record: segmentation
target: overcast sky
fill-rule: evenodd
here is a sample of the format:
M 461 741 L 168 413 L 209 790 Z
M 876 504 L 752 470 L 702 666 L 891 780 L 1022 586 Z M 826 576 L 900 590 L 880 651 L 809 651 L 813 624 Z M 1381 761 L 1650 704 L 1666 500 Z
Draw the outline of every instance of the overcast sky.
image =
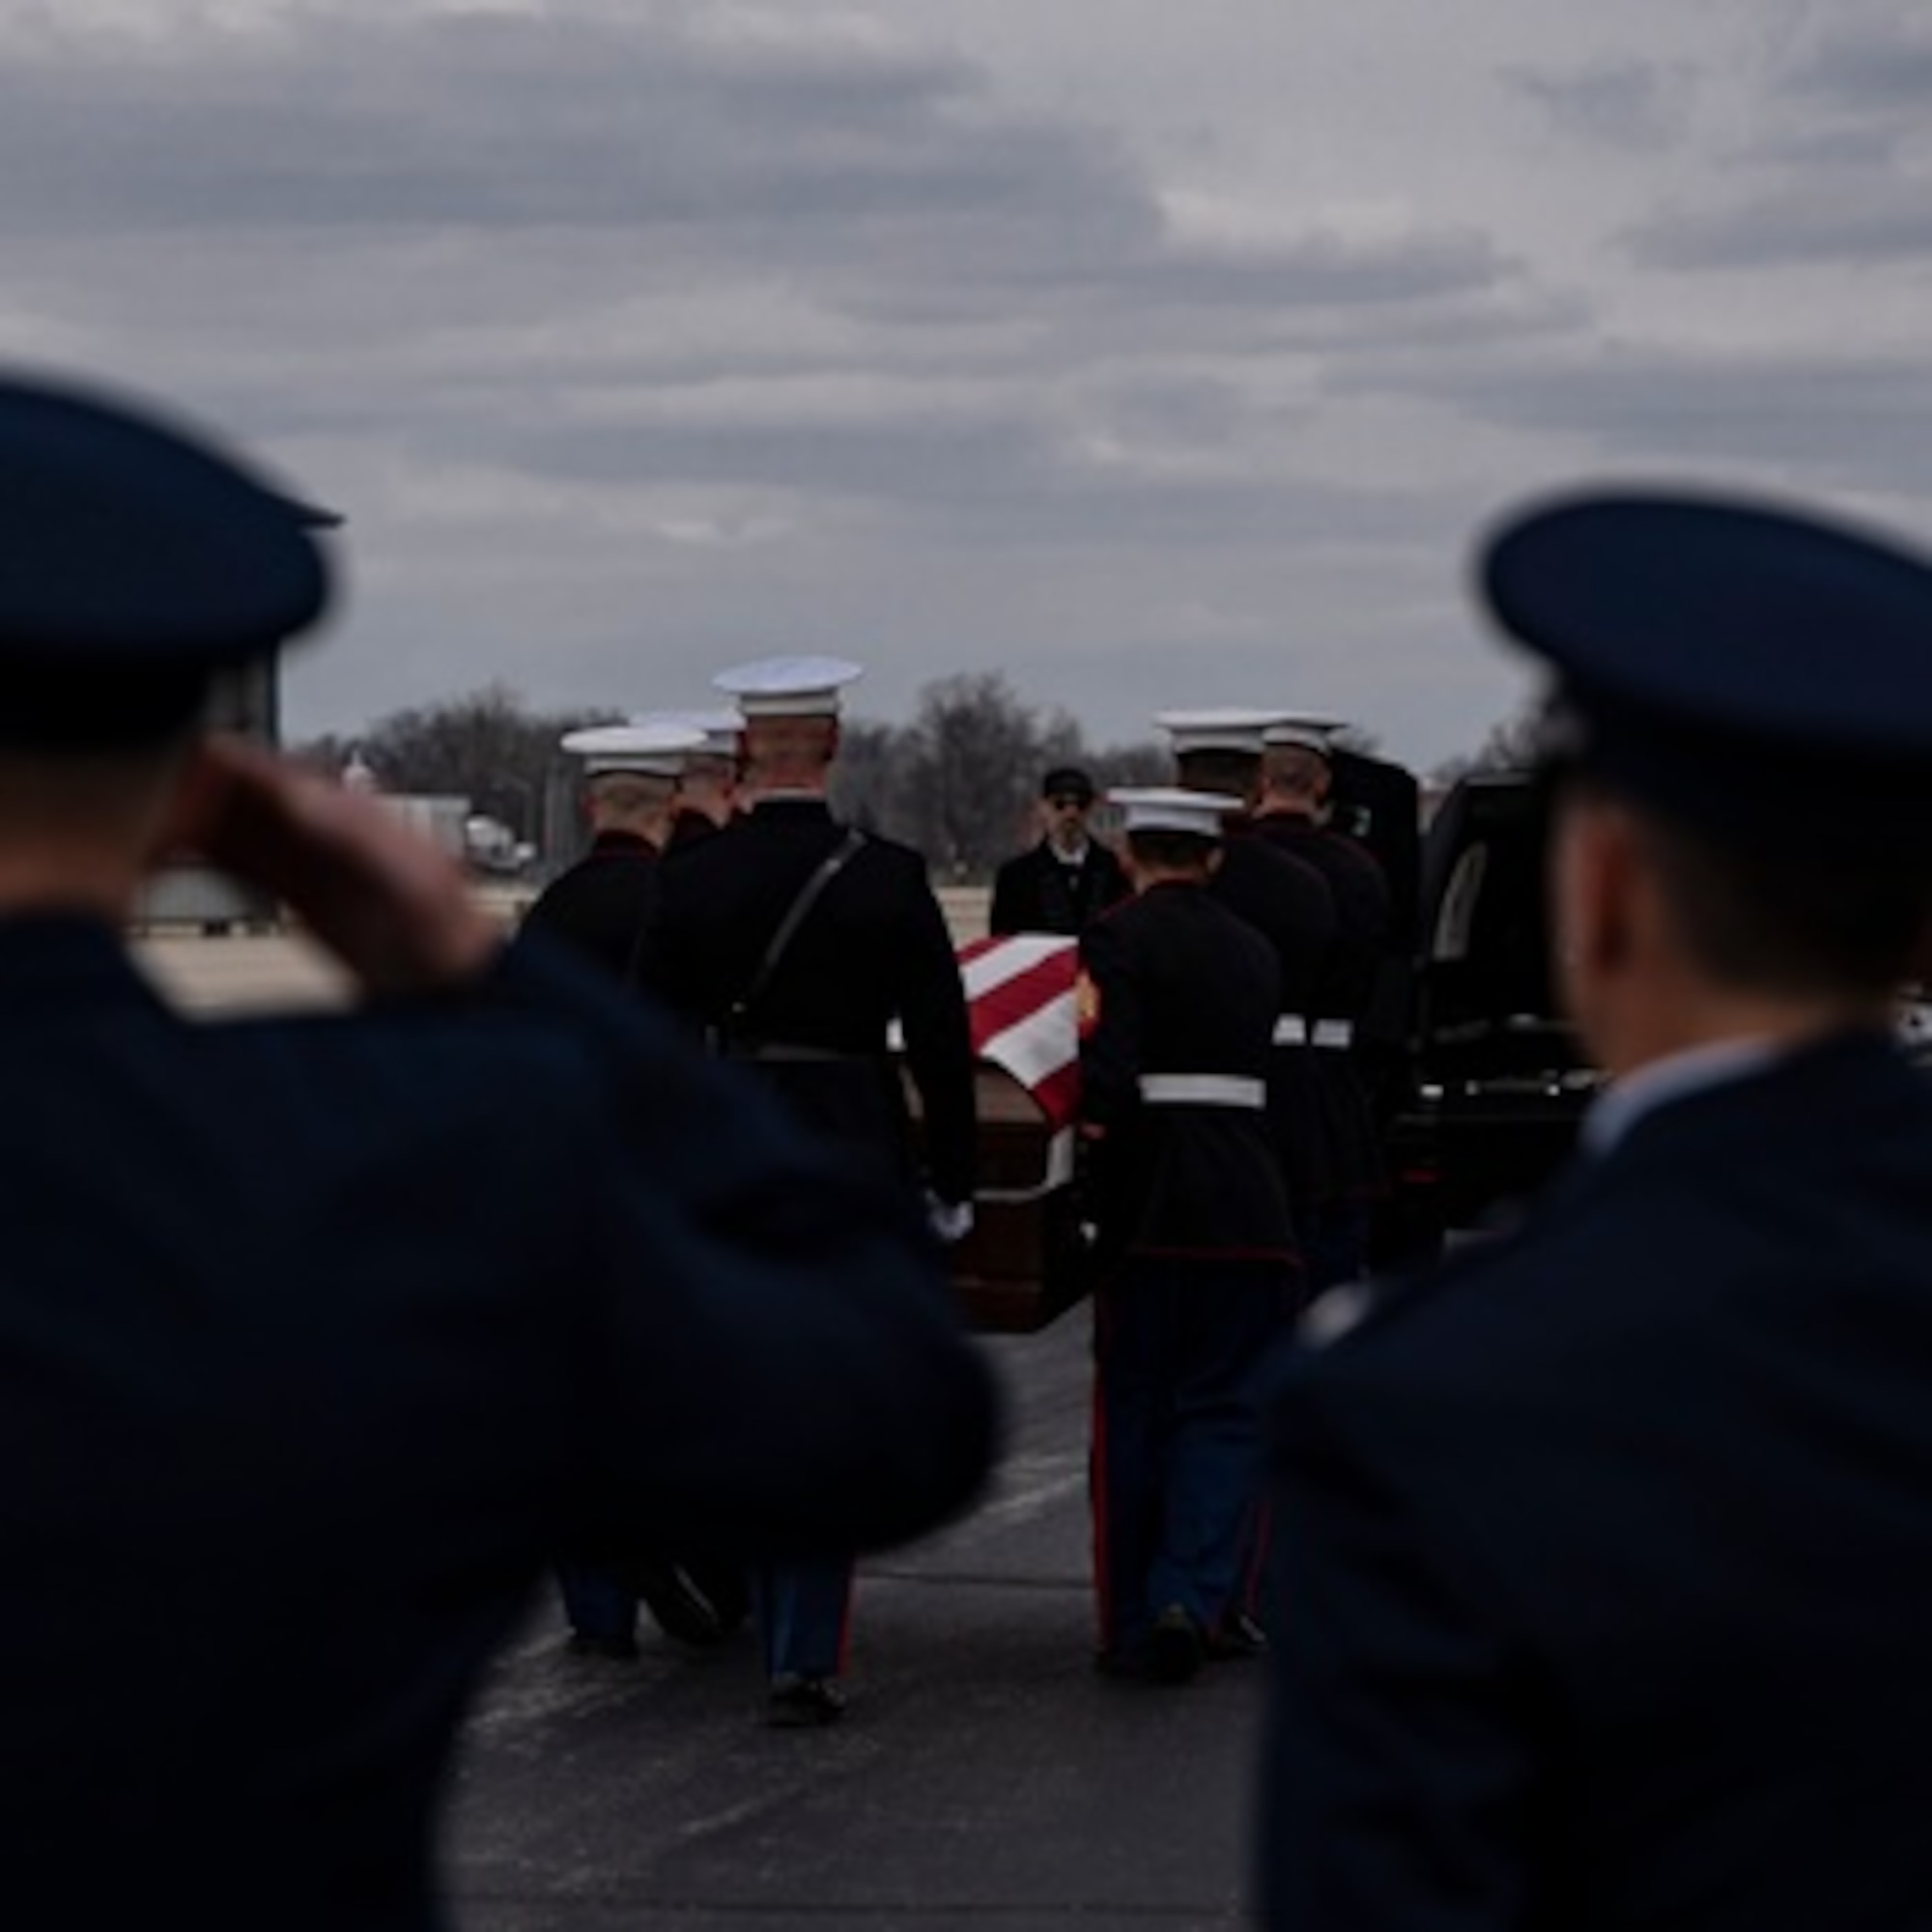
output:
M 1718 478 L 1828 500 L 1932 540 L 1932 29 L 1924 0 L 562 0 L 552 6 L 240 0 L 0 0 L 0 343 L 8 355 L 156 390 L 242 438 L 298 490 L 349 515 L 350 598 L 329 635 L 290 664 L 289 726 L 298 736 L 502 680 L 542 707 L 701 702 L 710 671 L 744 654 L 835 649 L 870 665 L 856 708 L 903 718 L 922 683 L 954 671 L 1004 670 L 1027 700 L 1068 708 L 1100 742 L 1134 738 L 1170 703 L 1277 702 L 1342 711 L 1419 764 L 1469 748 L 1523 688 L 1463 591 L 1472 536 L 1505 505 L 1580 477 Z

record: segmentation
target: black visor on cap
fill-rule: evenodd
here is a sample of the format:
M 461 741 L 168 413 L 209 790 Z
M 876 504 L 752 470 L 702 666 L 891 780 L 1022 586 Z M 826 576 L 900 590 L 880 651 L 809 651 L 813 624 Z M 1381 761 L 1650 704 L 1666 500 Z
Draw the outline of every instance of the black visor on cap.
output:
M 1077 798 L 1084 804 L 1091 804 L 1095 796 L 1095 788 L 1090 777 L 1079 768 L 1064 767 L 1049 772 L 1041 782 L 1040 797 L 1047 799 L 1064 796 Z
M 1502 626 L 1555 668 L 1562 702 L 1576 720 L 1577 759 L 1624 793 L 1737 843 L 1912 859 L 1932 851 L 1932 564 L 1889 541 L 1782 508 L 1711 497 L 1577 497 L 1536 509 L 1506 526 L 1483 555 L 1482 589 Z

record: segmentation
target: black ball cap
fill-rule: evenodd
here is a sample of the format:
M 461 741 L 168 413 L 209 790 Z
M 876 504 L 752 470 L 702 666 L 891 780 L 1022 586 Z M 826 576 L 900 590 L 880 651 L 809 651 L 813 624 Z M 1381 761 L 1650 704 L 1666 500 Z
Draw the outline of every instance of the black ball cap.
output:
M 191 715 L 213 674 L 269 652 L 314 622 L 328 602 L 328 568 L 314 532 L 340 521 L 294 500 L 203 436 L 150 408 L 82 386 L 0 374 L 0 738 L 12 744 L 120 742 L 169 729 Z
M 1095 797 L 1095 788 L 1090 776 L 1078 767 L 1059 767 L 1048 772 L 1041 782 L 1040 795 L 1044 800 L 1064 796 L 1076 798 L 1087 804 L 1092 804 Z
M 1576 497 L 1544 504 L 1507 523 L 1487 545 L 1480 562 L 1481 589 L 1500 624 L 1555 669 L 1560 706 L 1577 726 L 1582 760 L 1636 797 L 1737 838 L 1853 838 L 1884 845 L 1932 846 L 1932 562 L 1888 539 L 1783 506 L 1719 497 L 1658 494 Z

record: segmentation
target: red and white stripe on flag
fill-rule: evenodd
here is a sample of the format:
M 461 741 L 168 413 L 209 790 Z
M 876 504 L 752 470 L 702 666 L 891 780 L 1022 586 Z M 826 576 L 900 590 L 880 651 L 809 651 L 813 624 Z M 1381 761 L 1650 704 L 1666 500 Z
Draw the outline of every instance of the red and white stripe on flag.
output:
M 1053 1128 L 1067 1126 L 1076 1116 L 1079 1092 L 1079 1047 L 1075 993 L 1079 950 L 1074 938 L 1045 935 L 1010 935 L 975 941 L 960 949 L 958 956 L 967 1000 L 973 1047 L 977 1057 L 1007 1071 L 1035 1100 Z

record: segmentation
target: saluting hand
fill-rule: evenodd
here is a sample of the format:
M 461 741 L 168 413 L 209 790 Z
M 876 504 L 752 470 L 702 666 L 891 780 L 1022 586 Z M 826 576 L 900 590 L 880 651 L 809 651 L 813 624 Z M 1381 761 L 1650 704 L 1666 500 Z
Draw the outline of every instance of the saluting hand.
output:
M 235 736 L 210 735 L 189 758 L 169 830 L 171 841 L 284 900 L 369 991 L 387 994 L 418 993 L 452 985 L 478 975 L 503 947 L 500 928 L 473 901 L 460 870 L 443 852 L 380 804 Z

